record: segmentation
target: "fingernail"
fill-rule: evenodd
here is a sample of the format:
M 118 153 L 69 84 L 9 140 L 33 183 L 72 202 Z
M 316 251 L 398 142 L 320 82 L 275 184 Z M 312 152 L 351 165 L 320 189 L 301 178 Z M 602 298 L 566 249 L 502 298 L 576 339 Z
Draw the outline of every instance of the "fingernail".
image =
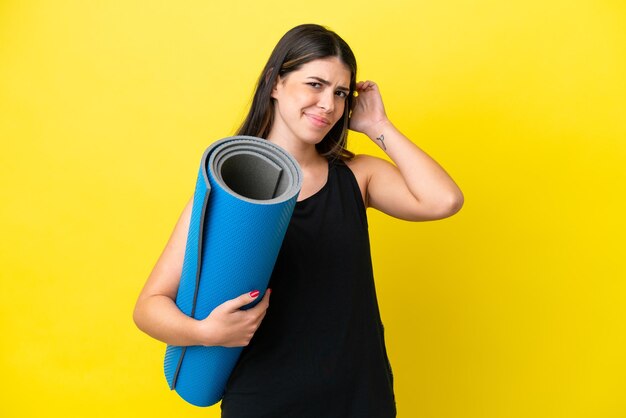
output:
M 273 292 L 272 291 L 271 288 L 268 288 L 267 291 L 269 293 Z
M 250 296 L 253 298 L 256 298 L 259 294 L 260 292 L 257 290 L 253 290 L 255 291 L 250 292 Z

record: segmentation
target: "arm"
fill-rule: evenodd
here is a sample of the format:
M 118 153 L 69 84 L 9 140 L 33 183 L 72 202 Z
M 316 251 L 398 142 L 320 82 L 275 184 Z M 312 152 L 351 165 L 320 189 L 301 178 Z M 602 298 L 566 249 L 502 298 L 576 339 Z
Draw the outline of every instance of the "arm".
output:
M 215 308 L 206 319 L 198 320 L 188 317 L 176 306 L 175 301 L 181 276 L 186 240 L 191 214 L 192 200 L 190 200 L 183 211 L 163 252 L 157 262 L 138 298 L 134 311 L 133 318 L 138 328 L 153 337 L 168 344 L 177 346 L 200 345 L 244 346 L 248 344 L 263 318 L 269 303 L 269 290 L 265 295 L 262 301 L 254 307 L 244 311 L 239 309 L 257 298 L 259 293 L 246 293 Z
M 353 163 L 364 176 L 366 205 L 398 218 L 413 221 L 441 219 L 452 215 L 460 210 L 464 200 L 462 192 L 441 166 L 399 131 L 386 116 L 381 96 L 377 86 L 371 81 L 357 83 L 357 96 L 350 121 L 350 129 L 364 133 L 383 150 L 387 153 L 396 166 L 378 158 L 367 156 L 359 156 Z

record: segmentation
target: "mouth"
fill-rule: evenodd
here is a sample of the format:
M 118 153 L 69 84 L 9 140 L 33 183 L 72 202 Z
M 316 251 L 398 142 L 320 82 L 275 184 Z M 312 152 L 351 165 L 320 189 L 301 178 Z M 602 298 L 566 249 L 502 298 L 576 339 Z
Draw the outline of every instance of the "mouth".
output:
M 304 114 L 313 125 L 320 127 L 325 127 L 330 125 L 330 121 L 326 118 L 325 117 L 312 114 L 308 113 L 304 113 Z

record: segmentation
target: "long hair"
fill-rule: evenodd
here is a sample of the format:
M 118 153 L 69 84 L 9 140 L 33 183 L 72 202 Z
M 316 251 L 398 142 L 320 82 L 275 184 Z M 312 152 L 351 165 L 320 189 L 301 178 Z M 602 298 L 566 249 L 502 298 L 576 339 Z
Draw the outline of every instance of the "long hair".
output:
M 346 100 L 343 116 L 316 146 L 318 153 L 328 159 L 334 159 L 351 160 L 355 155 L 347 149 L 347 135 L 350 111 L 353 103 L 357 68 L 355 56 L 346 42 L 337 34 L 322 26 L 313 24 L 304 24 L 289 30 L 279 41 L 274 49 L 257 82 L 251 106 L 246 118 L 238 130 L 237 135 L 248 135 L 267 138 L 273 125 L 274 115 L 274 107 L 271 93 L 278 76 L 282 77 L 291 72 L 299 69 L 302 65 L 314 60 L 331 57 L 336 57 L 350 69 L 350 91 Z

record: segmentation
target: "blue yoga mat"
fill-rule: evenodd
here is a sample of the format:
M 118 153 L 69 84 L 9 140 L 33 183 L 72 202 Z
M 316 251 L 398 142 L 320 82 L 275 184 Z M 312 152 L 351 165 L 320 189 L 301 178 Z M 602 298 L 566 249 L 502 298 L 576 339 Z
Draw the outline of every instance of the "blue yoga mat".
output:
M 217 141 L 206 150 L 202 158 L 196 185 L 180 283 L 176 303 L 183 313 L 197 319 L 204 319 L 220 304 L 252 290 L 260 290 L 259 302 L 267 286 L 302 184 L 302 173 L 296 161 L 283 149 L 263 139 L 245 136 L 236 136 Z M 217 403 L 222 397 L 226 383 L 244 347 L 167 346 L 164 367 L 167 383 L 186 401 L 197 406 L 208 406 Z

